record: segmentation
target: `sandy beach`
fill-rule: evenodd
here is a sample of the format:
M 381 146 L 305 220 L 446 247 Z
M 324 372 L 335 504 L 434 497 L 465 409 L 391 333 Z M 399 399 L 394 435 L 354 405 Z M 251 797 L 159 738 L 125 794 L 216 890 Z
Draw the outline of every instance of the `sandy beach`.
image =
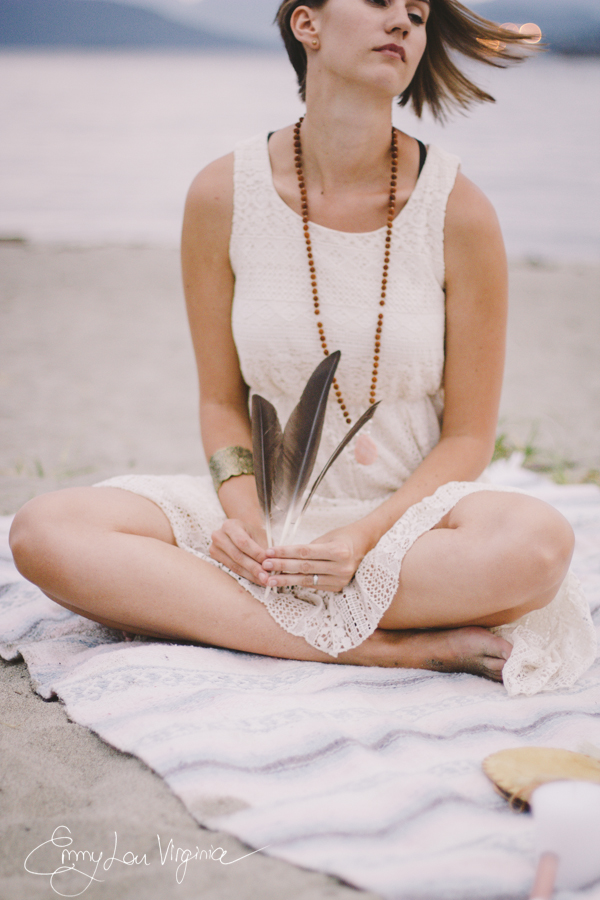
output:
M 174 249 L 143 247 L 76 248 L 8 243 L 0 245 L 0 515 L 12 514 L 32 496 L 62 486 L 90 484 L 120 472 L 200 473 L 206 470 L 199 439 L 196 374 L 180 284 L 178 254 Z M 139 761 L 113 750 L 84 728 L 69 721 L 59 703 L 46 702 L 33 692 L 24 663 L 1 663 L 2 852 L 0 862 L 0 895 L 17 900 L 55 897 L 47 878 L 24 872 L 26 854 L 48 839 L 59 824 L 68 826 L 82 845 L 111 851 L 116 831 L 123 849 L 142 855 L 159 832 L 182 848 L 224 846 L 234 859 L 248 852 L 235 839 L 201 829 L 160 779 Z M 574 474 L 600 468 L 600 264 L 544 264 L 532 260 L 511 263 L 511 305 L 506 375 L 499 428 L 514 445 L 532 443 L 546 458 L 578 464 Z M 172 867 L 130 871 L 124 866 L 111 873 L 110 884 L 92 884 L 86 892 L 88 898 L 237 898 L 312 900 L 369 897 L 323 875 L 307 872 L 259 854 L 227 869 L 211 862 L 196 866 L 178 887 Z

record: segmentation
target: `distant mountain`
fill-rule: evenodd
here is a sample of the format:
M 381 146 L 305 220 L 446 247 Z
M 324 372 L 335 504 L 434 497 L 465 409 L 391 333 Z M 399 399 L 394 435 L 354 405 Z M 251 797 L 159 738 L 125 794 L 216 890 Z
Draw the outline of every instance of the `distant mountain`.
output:
M 511 21 L 520 24 L 531 22 L 538 24 L 550 49 L 557 52 L 579 54 L 600 53 L 600 0 L 486 0 L 463 0 L 466 4 L 487 18 L 501 23 Z M 151 4 L 162 10 L 164 14 L 208 28 L 216 33 L 250 37 L 281 46 L 278 30 L 271 24 L 279 6 L 279 0 L 197 0 L 193 2 L 178 0 L 124 0 L 128 2 Z
M 482 16 L 500 23 L 510 21 L 520 24 L 533 21 L 542 29 L 545 44 L 555 52 L 574 54 L 600 54 L 600 0 L 462 0 Z M 277 27 L 271 25 L 281 0 L 190 0 L 121 0 L 128 3 L 149 6 L 176 20 L 202 27 L 219 34 L 258 40 L 266 45 L 282 47 Z
M 253 46 L 251 42 L 219 35 L 166 18 L 151 10 L 132 6 L 110 0 L 0 0 L 0 46 L 110 47 L 129 48 L 196 48 L 219 49 Z
M 272 24 L 281 0 L 121 0 L 123 2 L 150 7 L 173 19 L 207 29 L 221 35 L 231 35 L 241 39 L 258 41 L 262 44 L 279 48 L 283 47 L 277 27 Z
M 280 0 L 0 0 L 0 46 L 38 45 L 108 47 L 203 47 L 254 46 L 282 48 L 278 30 L 272 24 Z M 481 15 L 498 22 L 535 22 L 542 29 L 544 42 L 552 51 L 569 54 L 600 54 L 600 0 L 467 0 L 467 4 Z

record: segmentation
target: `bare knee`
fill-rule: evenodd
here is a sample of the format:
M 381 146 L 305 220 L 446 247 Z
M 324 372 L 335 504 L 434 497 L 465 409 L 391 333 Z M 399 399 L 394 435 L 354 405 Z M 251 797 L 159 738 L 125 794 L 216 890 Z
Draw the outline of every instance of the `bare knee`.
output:
M 538 553 L 541 558 L 542 573 L 545 577 L 546 583 L 551 587 L 555 585 L 557 589 L 566 577 L 573 554 L 575 543 L 575 535 L 569 522 L 557 511 L 551 509 L 552 514 L 538 539 L 539 543 Z
M 52 548 L 63 528 L 67 515 L 63 498 L 63 492 L 54 492 L 37 497 L 27 503 L 16 515 L 9 534 L 9 544 L 17 568 L 22 575 L 35 582 L 37 573 L 52 554 Z
M 41 495 L 29 501 L 16 515 L 9 536 L 10 546 L 16 566 L 23 576 L 39 584 L 42 577 L 56 565 L 64 563 L 65 555 L 75 552 L 82 538 L 111 528 L 111 521 L 96 501 L 101 500 L 98 490 L 94 488 L 68 488 Z
M 516 530 L 517 553 L 526 576 L 524 581 L 528 596 L 526 603 L 528 609 L 542 608 L 550 603 L 567 574 L 573 553 L 575 540 L 573 529 L 567 520 L 555 508 L 536 500 L 522 511 L 522 517 Z
M 501 493 L 485 497 L 476 494 L 464 499 L 472 501 L 468 507 L 466 501 L 456 517 L 455 525 L 470 524 L 464 533 L 469 557 L 473 563 L 487 614 L 509 614 L 508 622 L 535 609 L 543 608 L 554 598 L 567 573 L 574 547 L 574 533 L 568 521 L 550 505 L 538 499 L 515 493 Z
M 95 548 L 102 537 L 116 532 L 152 538 L 175 545 L 175 539 L 169 520 L 159 507 L 151 501 L 126 490 L 111 487 L 89 488 L 70 488 L 42 495 L 28 502 L 16 516 L 9 537 L 11 549 L 18 569 L 28 579 L 41 586 L 49 572 L 57 571 L 92 543 Z

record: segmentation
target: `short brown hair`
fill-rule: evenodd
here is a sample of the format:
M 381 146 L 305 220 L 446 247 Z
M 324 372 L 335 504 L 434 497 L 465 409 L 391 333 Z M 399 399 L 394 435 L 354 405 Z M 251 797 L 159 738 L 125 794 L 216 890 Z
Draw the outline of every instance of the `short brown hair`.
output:
M 443 121 L 454 108 L 465 109 L 477 102 L 496 102 L 493 97 L 470 80 L 458 67 L 451 57 L 453 52 L 492 66 L 503 68 L 524 58 L 529 52 L 522 45 L 527 39 L 527 35 L 507 30 L 473 12 L 456 0 L 430 0 L 431 11 L 427 23 L 427 43 L 425 51 L 411 83 L 400 96 L 398 102 L 401 107 L 411 103 L 415 115 L 421 117 L 425 104 L 429 107 L 435 119 Z M 319 10 L 326 5 L 327 0 L 283 0 L 274 20 L 279 27 L 288 55 L 298 77 L 299 91 L 303 101 L 306 97 L 306 83 L 307 61 L 304 46 L 294 36 L 290 23 L 293 12 L 299 5 Z

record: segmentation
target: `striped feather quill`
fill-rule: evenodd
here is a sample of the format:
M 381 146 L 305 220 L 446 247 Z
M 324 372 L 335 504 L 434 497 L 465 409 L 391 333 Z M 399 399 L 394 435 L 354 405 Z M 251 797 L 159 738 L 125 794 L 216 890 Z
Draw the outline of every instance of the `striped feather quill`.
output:
M 331 466 L 352 439 L 358 432 L 373 416 L 380 402 L 379 401 L 367 409 L 350 429 L 346 435 L 336 448 L 312 486 L 302 509 L 301 516 L 305 512 L 314 494 Z
M 252 401 L 252 422 L 253 456 L 257 493 L 265 518 L 265 525 L 268 544 L 272 546 L 272 523 L 277 464 L 280 454 L 283 436 L 277 413 L 273 405 L 262 396 L 254 394 Z
M 277 504 L 285 518 L 280 543 L 284 544 L 292 524 L 296 521 L 304 493 L 314 468 L 322 434 L 328 397 L 337 366 L 341 357 L 340 351 L 336 351 L 328 356 L 319 364 L 310 377 L 299 401 L 289 418 L 283 434 L 282 449 L 277 467 L 278 491 Z

